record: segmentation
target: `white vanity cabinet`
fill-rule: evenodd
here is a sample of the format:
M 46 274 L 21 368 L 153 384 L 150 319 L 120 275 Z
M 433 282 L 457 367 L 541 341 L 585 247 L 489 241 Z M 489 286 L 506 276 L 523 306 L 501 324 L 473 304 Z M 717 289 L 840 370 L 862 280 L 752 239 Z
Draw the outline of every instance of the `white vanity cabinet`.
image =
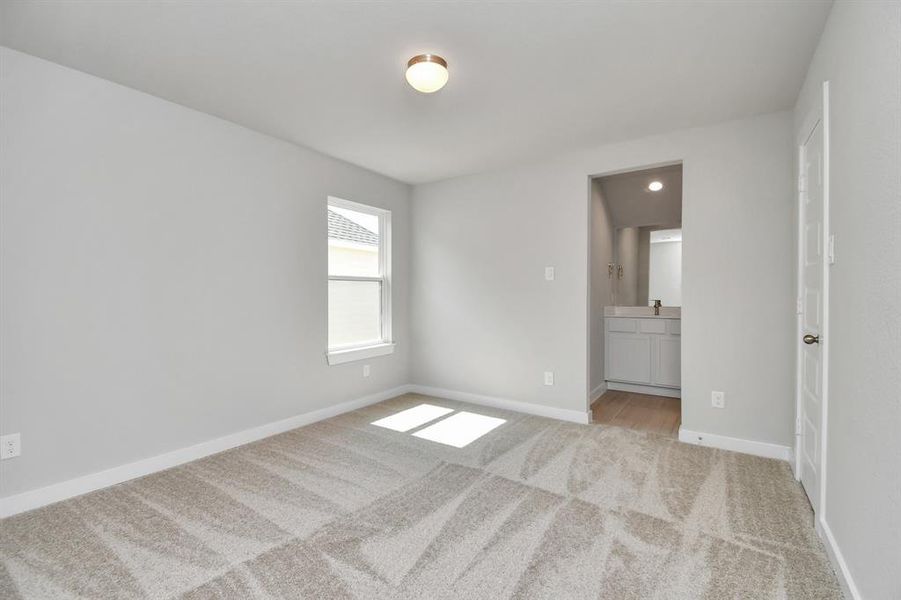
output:
M 605 378 L 608 382 L 608 388 L 676 396 L 681 386 L 681 320 L 657 317 L 643 318 L 605 317 Z

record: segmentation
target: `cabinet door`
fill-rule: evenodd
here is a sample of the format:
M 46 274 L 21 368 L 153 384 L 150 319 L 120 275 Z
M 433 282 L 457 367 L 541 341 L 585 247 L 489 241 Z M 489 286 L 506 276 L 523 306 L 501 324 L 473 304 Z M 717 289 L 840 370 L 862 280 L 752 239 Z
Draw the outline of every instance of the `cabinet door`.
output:
M 654 384 L 663 386 L 681 387 L 681 341 L 679 337 L 671 336 L 663 337 L 658 340 L 657 357 L 657 362 L 654 377 Z
M 608 371 L 605 379 L 627 382 L 640 383 L 651 383 L 651 342 L 648 336 L 641 336 L 612 332 L 607 333 L 607 359 Z

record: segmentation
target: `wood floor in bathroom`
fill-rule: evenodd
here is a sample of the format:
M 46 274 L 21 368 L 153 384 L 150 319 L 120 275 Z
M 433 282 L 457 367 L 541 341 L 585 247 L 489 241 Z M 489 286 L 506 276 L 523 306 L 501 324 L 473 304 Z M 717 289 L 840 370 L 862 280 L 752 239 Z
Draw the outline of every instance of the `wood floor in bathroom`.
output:
M 602 395 L 591 405 L 593 422 L 646 431 L 677 438 L 681 419 L 681 401 L 677 398 L 609 390 Z

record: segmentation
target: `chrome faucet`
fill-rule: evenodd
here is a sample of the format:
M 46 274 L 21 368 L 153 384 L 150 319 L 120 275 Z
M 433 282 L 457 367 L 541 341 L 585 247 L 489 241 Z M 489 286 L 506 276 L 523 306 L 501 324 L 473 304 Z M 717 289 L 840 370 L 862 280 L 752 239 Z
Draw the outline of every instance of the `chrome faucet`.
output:
M 662 301 L 659 299 L 654 299 L 653 302 L 654 314 L 655 316 L 659 316 L 660 312 L 660 308 L 662 307 Z

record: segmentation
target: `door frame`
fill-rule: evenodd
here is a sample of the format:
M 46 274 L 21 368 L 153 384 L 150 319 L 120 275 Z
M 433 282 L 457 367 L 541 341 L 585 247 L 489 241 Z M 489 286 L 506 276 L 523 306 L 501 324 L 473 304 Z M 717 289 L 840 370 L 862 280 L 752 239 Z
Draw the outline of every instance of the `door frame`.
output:
M 823 318 L 819 345 L 822 353 L 822 383 L 819 461 L 819 506 L 812 507 L 819 521 L 825 520 L 826 500 L 829 376 L 829 282 L 830 266 L 833 261 L 833 236 L 830 223 L 830 137 L 829 114 L 829 82 L 824 80 L 819 101 L 809 110 L 798 133 L 797 145 L 796 191 L 797 214 L 796 281 L 796 322 L 794 342 L 796 347 L 795 384 L 795 397 L 796 401 L 794 459 L 791 463 L 796 480 L 801 481 L 801 423 L 803 407 L 802 386 L 802 352 L 801 339 L 804 335 L 802 307 L 803 243 L 803 193 L 800 186 L 801 170 L 805 159 L 804 146 L 818 123 L 822 123 L 823 131 L 823 229 L 822 250 Z
M 586 357 L 585 370 L 586 382 L 585 403 L 588 422 L 591 423 L 592 419 L 591 405 L 598 398 L 592 397 L 595 390 L 591 386 L 591 368 L 592 354 L 590 334 L 592 297 L 591 287 L 592 277 L 592 181 L 603 177 L 662 167 L 681 165 L 683 170 L 682 191 L 683 222 L 681 227 L 684 231 L 685 181 L 685 167 L 686 161 L 682 158 L 674 158 L 660 162 L 646 163 L 587 174 L 586 182 L 587 186 L 586 202 L 587 212 L 586 263 L 587 274 L 586 307 Z M 602 393 L 606 390 L 606 379 L 605 381 Z M 680 333 L 680 345 L 683 338 Z M 680 421 L 682 415 L 680 409 Z M 604 334 L 606 340 L 606 330 Z

